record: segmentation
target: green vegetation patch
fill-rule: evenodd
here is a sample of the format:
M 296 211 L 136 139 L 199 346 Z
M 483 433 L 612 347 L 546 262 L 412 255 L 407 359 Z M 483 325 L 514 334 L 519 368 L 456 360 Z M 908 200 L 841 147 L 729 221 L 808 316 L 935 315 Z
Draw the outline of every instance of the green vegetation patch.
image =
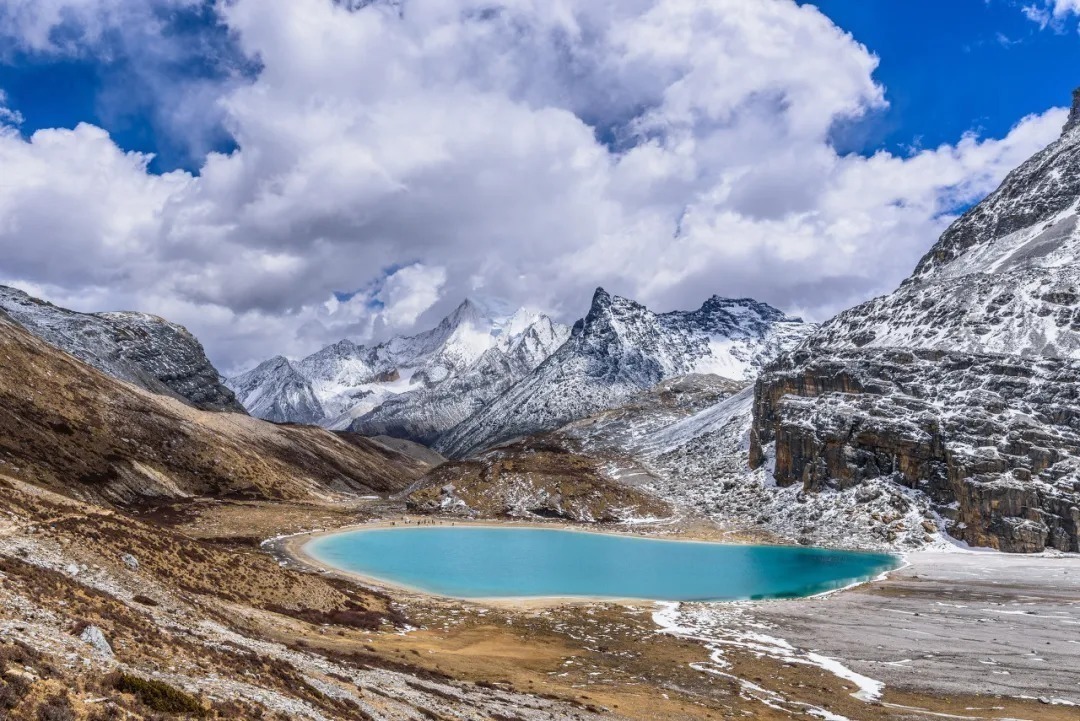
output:
M 193 696 L 170 685 L 160 681 L 146 679 L 122 673 L 121 672 L 114 683 L 114 688 L 121 692 L 133 694 L 146 706 L 154 711 L 165 713 L 190 714 L 201 716 L 205 715 L 205 710 L 199 700 Z

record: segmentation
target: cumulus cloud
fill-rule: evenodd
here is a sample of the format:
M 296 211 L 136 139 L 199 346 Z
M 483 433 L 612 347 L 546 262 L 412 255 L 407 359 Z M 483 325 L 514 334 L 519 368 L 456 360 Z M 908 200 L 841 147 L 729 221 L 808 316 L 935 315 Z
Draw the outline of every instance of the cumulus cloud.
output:
M 146 156 L 124 152 L 97 128 L 0 134 L 0 158 L 8 181 L 0 184 L 0 246 L 5 249 L 4 279 L 83 308 L 137 307 L 189 324 L 227 371 L 276 353 L 301 354 L 347 335 L 359 340 L 425 326 L 473 291 L 547 309 L 569 321 L 583 314 L 591 289 L 600 284 L 663 309 L 694 306 L 710 294 L 749 295 L 819 319 L 898 284 L 951 218 L 950 212 L 990 191 L 1007 171 L 1057 135 L 1065 118 L 1061 109 L 1024 119 L 1003 139 L 958 138 L 955 144 L 911 154 L 839 155 L 829 141 L 835 126 L 885 107 L 885 92 L 872 78 L 878 59 L 814 8 L 785 0 L 625 0 L 614 4 L 582 0 L 422 0 L 340 4 L 326 0 L 233 0 L 216 8 L 236 51 L 259 67 L 252 77 L 215 86 L 187 110 L 217 112 L 238 146 L 234 153 L 207 153 L 198 173 L 148 174 Z M 26 43 L 59 42 L 30 22 Z M 52 0 L 47 5 L 92 8 L 96 3 Z

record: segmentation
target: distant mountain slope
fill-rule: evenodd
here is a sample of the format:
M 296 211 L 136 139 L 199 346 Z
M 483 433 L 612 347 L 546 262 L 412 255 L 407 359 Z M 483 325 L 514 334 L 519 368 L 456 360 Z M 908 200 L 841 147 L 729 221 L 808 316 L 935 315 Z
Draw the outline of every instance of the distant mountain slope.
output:
M 765 304 L 748 299 L 735 300 L 712 297 L 697 311 L 655 314 L 640 304 L 597 289 L 587 316 L 575 324 L 570 339 L 536 369 L 488 405 L 436 441 L 435 448 L 450 457 L 460 457 L 508 439 L 558 427 L 570 421 L 618 405 L 667 378 L 693 373 L 712 373 L 740 380 L 751 379 L 771 358 L 796 345 L 814 328 Z
M 245 412 L 230 389 L 224 386 L 220 375 L 207 358 L 199 341 L 185 329 L 155 316 L 134 312 L 81 313 L 61 308 L 9 287 L 0 286 L 0 309 L 36 336 L 108 374 L 153 392 L 172 396 L 204 410 Z
M 316 423 L 341 430 L 352 425 L 354 430 L 371 434 L 389 434 L 423 441 L 447 429 L 506 388 L 554 351 L 566 338 L 570 330 L 541 314 L 522 309 L 512 312 L 496 303 L 467 299 L 433 329 L 411 336 L 399 336 L 370 348 L 345 339 L 293 363 L 282 358 L 272 359 L 226 383 L 238 393 L 246 408 L 256 416 L 280 422 Z
M 541 316 L 523 331 L 488 349 L 474 363 L 436 386 L 424 387 L 389 398 L 378 407 L 357 419 L 350 426 L 351 430 L 370 435 L 384 434 L 411 439 L 427 444 L 434 442 L 438 437 L 478 411 L 532 371 L 567 339 L 570 328 L 553 322 L 545 316 Z
M 431 465 L 359 437 L 344 438 L 316 427 L 278 426 L 242 414 L 201 412 L 173 399 L 124 384 L 38 339 L 0 310 L 0 349 L 6 366 L 0 376 L 0 472 L 80 498 L 115 503 L 205 495 L 241 495 L 268 498 L 331 498 L 340 493 L 397 492 L 424 473 Z
M 325 417 L 325 413 L 309 381 L 299 373 L 289 361 L 280 355 L 264 362 L 250 371 L 230 379 L 225 382 L 252 416 L 277 423 L 290 422 L 308 424 L 316 424 Z

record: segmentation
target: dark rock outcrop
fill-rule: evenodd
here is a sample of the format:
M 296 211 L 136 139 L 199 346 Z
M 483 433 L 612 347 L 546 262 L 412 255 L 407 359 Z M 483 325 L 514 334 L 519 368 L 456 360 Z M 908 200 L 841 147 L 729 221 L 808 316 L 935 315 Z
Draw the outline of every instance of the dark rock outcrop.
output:
M 806 492 L 850 488 L 872 478 L 885 478 L 930 496 L 952 536 L 974 545 L 1015 552 L 1039 552 L 1050 546 L 1066 552 L 1080 549 L 1080 361 L 955 353 L 930 350 L 845 350 L 826 355 L 802 351 L 787 355 L 756 382 L 750 461 L 757 467 L 774 455 L 776 483 L 785 486 L 800 483 Z

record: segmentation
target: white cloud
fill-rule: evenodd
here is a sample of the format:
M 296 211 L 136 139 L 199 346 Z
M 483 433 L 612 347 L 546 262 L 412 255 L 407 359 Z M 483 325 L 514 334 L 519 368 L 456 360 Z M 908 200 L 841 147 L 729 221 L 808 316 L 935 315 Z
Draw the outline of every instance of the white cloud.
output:
M 347 334 L 358 338 L 425 325 L 475 289 L 576 318 L 598 283 L 663 308 L 692 306 L 711 294 L 749 295 L 821 318 L 900 282 L 946 224 L 948 211 L 991 190 L 1006 171 L 1056 136 L 1065 117 L 1060 109 L 1024 120 L 1003 140 L 958 139 L 956 144 L 911 155 L 839 156 L 828 141 L 835 124 L 883 107 L 883 90 L 872 80 L 877 58 L 812 7 L 783 0 L 625 0 L 614 4 L 582 0 L 409 0 L 402 9 L 382 2 L 353 10 L 325 0 L 235 0 L 218 7 L 241 50 L 262 63 L 257 79 L 215 89 L 186 110 L 218 112 L 240 145 L 236 153 L 208 155 L 199 174 L 148 175 L 145 156 L 122 152 L 97 128 L 0 136 L 0 238 L 6 278 L 82 308 L 137 307 L 189 324 L 227 370 L 275 353 L 300 354 Z M 357 291 L 352 300 L 327 302 L 334 291 Z M 48 34 L 30 32 L 28 43 L 49 43 Z
M 1064 21 L 1071 16 L 1080 14 L 1080 0 L 1040 0 L 1039 2 L 1022 6 L 1021 10 L 1028 19 L 1038 24 L 1041 29 L 1051 27 L 1060 32 L 1064 29 Z
M 1075 14 L 1080 13 L 1080 0 L 1051 0 L 1052 12 L 1055 17 L 1063 17 L 1071 13 Z
M 5 125 L 9 128 L 20 125 L 24 120 L 21 113 L 8 107 L 8 98 L 6 92 L 0 88 L 0 131 Z

